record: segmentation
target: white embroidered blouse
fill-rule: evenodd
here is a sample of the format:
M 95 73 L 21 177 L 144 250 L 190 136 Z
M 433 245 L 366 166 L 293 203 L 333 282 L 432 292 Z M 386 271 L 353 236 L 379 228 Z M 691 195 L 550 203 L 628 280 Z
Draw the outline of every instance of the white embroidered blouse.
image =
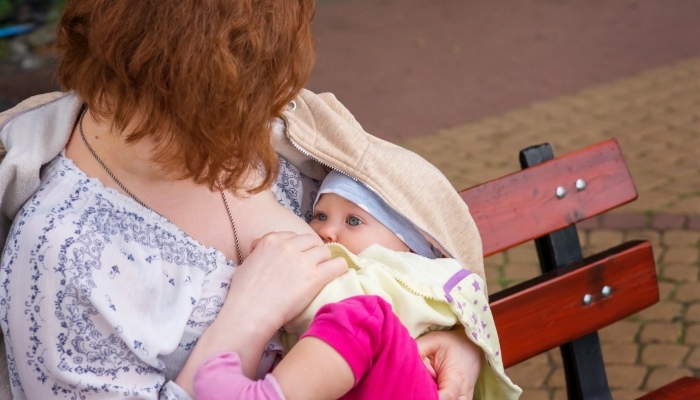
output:
M 62 154 L 46 166 L 39 189 L 17 215 L 7 240 L 0 264 L 0 323 L 6 346 L 13 397 L 17 399 L 97 399 L 106 398 L 189 399 L 188 394 L 173 382 L 201 334 L 213 321 L 223 304 L 235 264 L 214 248 L 207 248 L 184 233 L 165 218 L 141 206 L 132 199 L 89 178 Z M 281 204 L 307 220 L 311 219 L 311 206 L 320 182 L 306 178 L 284 159 L 280 157 L 280 174 L 272 189 Z M 260 371 L 267 372 L 279 348 L 272 339 L 261 361 Z

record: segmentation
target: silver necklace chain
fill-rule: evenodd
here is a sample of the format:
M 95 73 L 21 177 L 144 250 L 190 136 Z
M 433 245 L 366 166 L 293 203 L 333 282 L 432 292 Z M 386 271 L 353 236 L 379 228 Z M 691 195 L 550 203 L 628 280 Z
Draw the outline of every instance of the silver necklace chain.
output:
M 95 159 L 115 182 L 119 187 L 139 204 L 143 207 L 151 211 L 155 212 L 123 185 L 122 183 L 106 165 L 100 158 L 88 143 L 83 132 L 83 125 L 82 125 L 84 116 L 87 111 L 87 107 L 84 107 L 79 119 L 79 131 L 83 142 L 89 151 Z M 242 264 L 242 254 L 235 224 L 226 196 L 223 188 L 220 192 L 228 215 L 230 220 L 234 236 L 238 259 L 238 265 Z

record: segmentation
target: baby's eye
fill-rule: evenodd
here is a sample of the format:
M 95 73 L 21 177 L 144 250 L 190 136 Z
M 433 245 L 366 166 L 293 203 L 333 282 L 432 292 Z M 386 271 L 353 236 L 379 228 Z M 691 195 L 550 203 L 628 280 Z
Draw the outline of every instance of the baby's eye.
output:
M 319 221 L 326 221 L 327 219 L 327 215 L 322 213 L 318 213 L 316 217 Z
M 357 226 L 361 224 L 362 222 L 359 218 L 352 216 L 348 218 L 347 223 L 351 226 Z

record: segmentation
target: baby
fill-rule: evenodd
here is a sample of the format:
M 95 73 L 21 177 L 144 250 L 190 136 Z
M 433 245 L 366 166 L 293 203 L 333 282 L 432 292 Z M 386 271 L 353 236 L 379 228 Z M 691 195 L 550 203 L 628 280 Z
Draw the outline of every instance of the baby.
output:
M 414 339 L 429 330 L 448 329 L 461 322 L 473 342 L 484 350 L 489 366 L 482 366 L 474 397 L 511 399 L 518 397 L 520 390 L 505 376 L 498 351 L 498 340 L 481 278 L 464 269 L 454 260 L 445 258 L 409 221 L 394 210 L 369 189 L 340 173 L 332 171 L 324 181 L 317 196 L 311 228 L 327 243 L 334 256 L 345 257 L 350 268 L 347 273 L 328 284 L 303 313 L 284 327 L 283 343 L 289 351 L 276 368 L 261 381 L 253 381 L 243 376 L 237 353 L 224 353 L 210 359 L 199 368 L 195 376 L 194 389 L 197 399 L 371 399 L 438 399 L 438 390 L 432 372 L 421 359 Z

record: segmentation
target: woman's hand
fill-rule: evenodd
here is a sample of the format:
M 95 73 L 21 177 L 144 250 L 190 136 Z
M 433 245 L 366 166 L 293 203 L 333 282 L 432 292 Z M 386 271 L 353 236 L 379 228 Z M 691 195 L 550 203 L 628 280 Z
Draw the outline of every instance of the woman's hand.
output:
M 227 351 L 236 351 L 241 358 L 245 376 L 253 378 L 263 350 L 274 333 L 287 322 L 300 314 L 327 283 L 347 270 L 347 262 L 342 258 L 330 259 L 330 251 L 315 234 L 299 234 L 292 232 L 273 232 L 253 241 L 250 254 L 242 264 L 236 268 L 231 280 L 227 297 L 217 317 L 202 335 L 175 382 L 191 394 L 193 374 L 199 366 L 212 356 Z
M 236 270 L 233 275 L 228 296 L 224 305 L 224 315 L 244 313 L 259 326 L 268 326 L 274 332 L 302 312 L 324 286 L 333 279 L 343 274 L 347 269 L 347 262 L 340 258 L 330 259 L 331 253 L 316 234 L 299 234 L 292 232 L 273 232 L 251 242 L 251 252 L 247 259 Z
M 437 376 L 440 400 L 472 400 L 475 384 L 480 372 L 483 357 L 483 353 L 479 347 L 468 339 L 463 329 L 457 329 L 450 331 L 437 331 L 431 332 L 417 339 L 420 356 L 428 359 Z

